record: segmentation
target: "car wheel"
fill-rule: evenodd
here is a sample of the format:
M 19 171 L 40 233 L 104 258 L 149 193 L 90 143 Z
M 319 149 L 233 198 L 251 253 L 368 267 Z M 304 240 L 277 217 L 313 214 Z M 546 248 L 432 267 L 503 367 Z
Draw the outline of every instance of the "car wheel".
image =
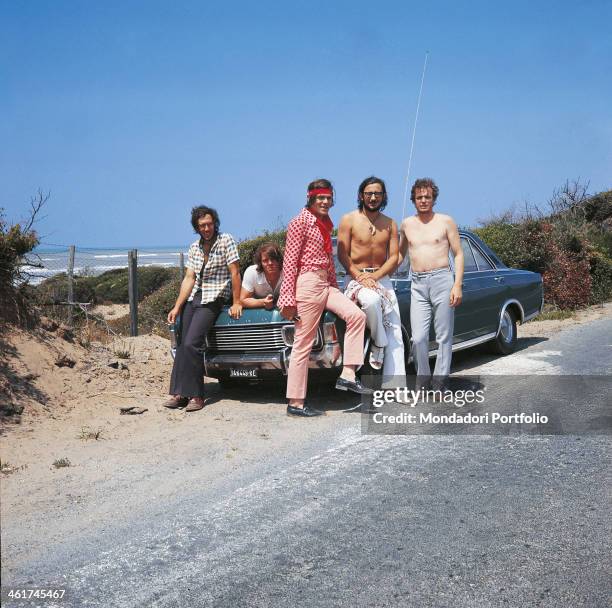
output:
M 506 309 L 502 315 L 500 331 L 492 343 L 493 351 L 498 354 L 507 355 L 515 351 L 517 339 L 517 323 L 513 312 L 507 309 Z

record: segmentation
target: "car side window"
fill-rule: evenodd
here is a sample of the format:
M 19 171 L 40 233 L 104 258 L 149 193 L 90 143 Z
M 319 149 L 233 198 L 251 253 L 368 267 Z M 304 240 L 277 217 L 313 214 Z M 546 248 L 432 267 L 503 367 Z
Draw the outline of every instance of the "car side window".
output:
M 477 246 L 473 245 L 471 248 L 473 253 L 479 270 L 483 271 L 484 270 L 489 270 L 493 269 L 492 264 L 486 259 Z
M 467 239 L 461 237 L 461 244 L 464 256 L 464 272 L 473 272 L 479 270 L 475 260 L 473 252 Z

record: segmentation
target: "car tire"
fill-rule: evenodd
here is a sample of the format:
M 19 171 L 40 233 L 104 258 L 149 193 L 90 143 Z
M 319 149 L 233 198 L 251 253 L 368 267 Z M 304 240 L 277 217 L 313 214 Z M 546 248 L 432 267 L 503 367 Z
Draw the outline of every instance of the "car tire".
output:
M 495 354 L 507 355 L 512 353 L 516 350 L 517 336 L 517 322 L 514 313 L 510 310 L 506 308 L 502 315 L 500 329 L 497 336 L 492 342 L 492 349 Z

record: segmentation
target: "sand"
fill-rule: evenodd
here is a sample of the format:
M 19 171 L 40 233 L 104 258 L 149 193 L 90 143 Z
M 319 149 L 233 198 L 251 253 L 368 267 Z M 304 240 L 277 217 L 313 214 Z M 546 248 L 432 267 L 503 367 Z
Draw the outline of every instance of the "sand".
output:
M 255 391 L 247 390 L 237 394 L 224 394 L 216 381 L 207 379 L 210 403 L 204 410 L 192 413 L 164 408 L 172 364 L 168 339 L 151 335 L 120 340 L 104 345 L 95 342 L 85 349 L 65 329 L 48 324 L 34 333 L 3 327 L 0 342 L 0 399 L 5 406 L 9 401 L 23 407 L 23 413 L 2 419 L 0 442 L 3 518 L 18 509 L 22 515 L 66 500 L 76 492 L 84 501 L 88 495 L 95 496 L 95 486 L 101 480 L 110 480 L 124 466 L 154 469 L 162 463 L 190 456 L 201 442 L 209 455 L 208 467 L 240 466 L 242 459 L 254 459 L 266 452 L 290 449 L 297 429 L 303 434 L 317 434 L 317 424 L 299 425 L 284 415 L 284 384 L 280 382 L 277 390 Z M 574 318 L 560 321 L 533 321 L 519 328 L 519 338 L 553 335 L 568 328 L 600 318 L 612 316 L 612 303 L 579 311 Z M 141 415 L 121 415 L 120 408 L 128 406 L 147 408 Z M 70 461 L 70 467 L 58 469 L 53 464 L 64 459 Z M 74 363 L 73 367 L 56 365 L 61 360 Z M 333 389 L 325 399 L 340 399 L 345 395 L 333 396 Z M 339 411 L 330 411 L 329 416 L 342 415 Z

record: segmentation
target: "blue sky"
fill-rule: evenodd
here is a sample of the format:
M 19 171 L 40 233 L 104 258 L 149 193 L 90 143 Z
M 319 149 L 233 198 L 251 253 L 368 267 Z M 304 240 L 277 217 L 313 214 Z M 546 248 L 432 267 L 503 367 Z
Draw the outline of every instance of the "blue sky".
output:
M 338 194 L 333 219 L 354 208 L 358 183 L 371 173 L 385 178 L 391 196 L 387 212 L 399 221 L 418 91 L 425 52 L 430 51 L 410 177 L 432 176 L 440 186 L 439 210 L 450 213 L 463 226 L 527 200 L 541 204 L 567 179 L 585 179 L 593 192 L 612 187 L 612 73 L 612 2 L 409 2 L 405 1 L 207 2 L 0 0 L 0 206 L 12 222 L 25 216 L 29 199 L 39 189 L 52 192 L 45 219 L 38 226 L 45 242 L 86 246 L 123 246 L 180 245 L 193 239 L 188 213 L 192 205 L 206 203 L 219 209 L 223 230 L 243 238 L 287 222 L 303 205 L 306 183 L 317 177 L 332 178 Z

